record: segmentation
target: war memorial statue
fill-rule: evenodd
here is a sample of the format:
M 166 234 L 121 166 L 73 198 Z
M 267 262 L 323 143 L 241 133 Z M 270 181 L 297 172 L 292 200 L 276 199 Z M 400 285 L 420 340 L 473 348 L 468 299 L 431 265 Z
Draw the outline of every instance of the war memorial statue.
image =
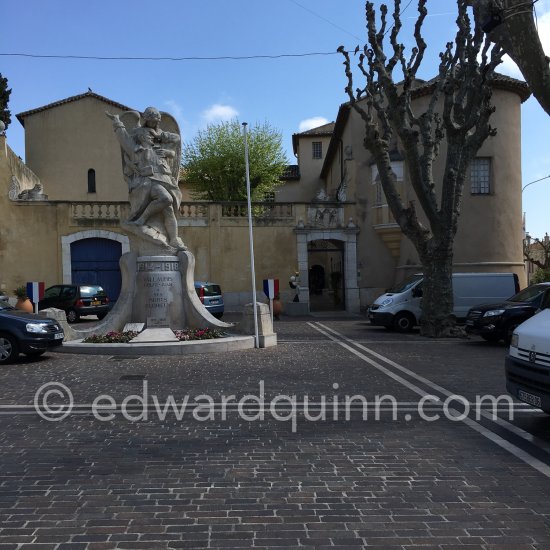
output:
M 181 192 L 178 185 L 178 178 L 181 155 L 181 140 L 177 123 L 173 118 L 165 113 L 163 117 L 155 107 L 148 107 L 141 116 L 137 111 L 128 111 L 119 116 L 106 113 L 113 122 L 114 130 L 122 150 L 122 171 L 129 188 L 130 215 L 128 220 L 122 223 L 123 227 L 138 237 L 172 253 L 187 249 L 178 235 L 177 215 L 181 201 Z
M 122 330 L 130 324 L 145 329 L 134 341 L 157 342 L 176 339 L 172 331 L 177 329 L 233 326 L 217 319 L 208 312 L 197 296 L 194 286 L 195 259 L 178 235 L 178 218 L 182 194 L 178 185 L 178 178 L 181 155 L 181 139 L 178 124 L 172 116 L 149 106 L 143 113 L 128 111 L 118 115 L 105 113 L 112 121 L 115 134 L 120 144 L 122 159 L 122 170 L 128 189 L 130 212 L 128 219 L 121 221 L 121 227 L 128 233 L 131 251 L 122 255 L 120 262 L 122 281 L 120 296 L 112 310 L 94 329 L 98 331 Z M 84 331 L 75 331 L 81 336 L 85 336 Z

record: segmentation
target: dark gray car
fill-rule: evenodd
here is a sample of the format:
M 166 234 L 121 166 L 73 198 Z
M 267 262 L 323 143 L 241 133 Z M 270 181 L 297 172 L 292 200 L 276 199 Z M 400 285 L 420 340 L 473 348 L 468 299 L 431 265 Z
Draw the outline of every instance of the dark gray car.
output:
M 24 312 L 16 309 L 4 301 L 0 301 L 0 364 L 9 363 L 15 361 L 21 352 L 29 356 L 38 356 L 43 354 L 46 350 L 61 345 L 64 337 L 63 329 L 56 320 L 49 318 L 44 315 Z

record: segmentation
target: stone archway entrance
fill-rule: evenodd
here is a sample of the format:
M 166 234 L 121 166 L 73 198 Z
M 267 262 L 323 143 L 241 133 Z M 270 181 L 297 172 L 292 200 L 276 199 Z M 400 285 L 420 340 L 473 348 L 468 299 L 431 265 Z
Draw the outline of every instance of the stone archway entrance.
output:
M 360 309 L 359 292 L 357 274 L 357 235 L 360 231 L 351 221 L 346 227 L 335 229 L 321 229 L 306 227 L 300 224 L 295 230 L 297 241 L 298 266 L 300 277 L 300 302 L 307 302 L 308 311 L 344 310 L 350 313 L 359 313 Z M 339 294 L 334 301 L 334 285 L 338 288 Z M 314 290 L 310 291 L 309 285 L 313 285 Z M 337 272 L 341 275 L 330 275 Z
M 345 310 L 345 282 L 344 242 L 330 239 L 319 239 L 308 242 L 308 263 L 309 267 L 308 276 L 310 311 L 332 311 Z

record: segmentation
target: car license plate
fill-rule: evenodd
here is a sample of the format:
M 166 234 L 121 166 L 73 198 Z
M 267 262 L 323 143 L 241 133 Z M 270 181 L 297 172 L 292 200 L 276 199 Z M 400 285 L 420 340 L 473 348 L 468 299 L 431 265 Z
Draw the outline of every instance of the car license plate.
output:
M 518 390 L 518 398 L 522 401 L 539 408 L 541 408 L 542 403 L 541 401 L 541 397 L 532 394 L 524 391 L 522 390 Z
M 99 300 L 92 300 L 91 303 L 92 306 L 96 306 L 101 305 L 101 301 Z
M 219 300 L 210 300 L 209 304 L 212 305 L 218 304 L 219 302 Z
M 54 340 L 63 339 L 64 335 L 63 333 L 58 333 L 54 334 Z

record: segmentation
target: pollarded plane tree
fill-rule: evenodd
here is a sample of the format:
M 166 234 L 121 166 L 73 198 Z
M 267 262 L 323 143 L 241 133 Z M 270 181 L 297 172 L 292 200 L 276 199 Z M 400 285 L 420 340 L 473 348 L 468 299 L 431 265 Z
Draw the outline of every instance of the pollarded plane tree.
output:
M 494 110 L 491 104 L 491 78 L 502 57 L 500 48 L 491 46 L 480 26 L 473 26 L 466 0 L 457 0 L 457 31 L 453 42 L 449 42 L 440 56 L 438 75 L 427 83 L 416 78 L 428 46 L 422 36 L 422 28 L 427 15 L 427 0 L 418 0 L 418 15 L 414 28 L 414 46 L 408 55 L 399 39 L 402 23 L 401 0 L 393 0 L 393 23 L 388 22 L 388 6 L 381 5 L 379 19 L 373 2 L 366 2 L 367 45 L 355 49 L 362 85 L 356 86 L 349 52 L 341 47 L 347 79 L 346 91 L 352 108 L 361 116 L 365 128 L 364 145 L 376 164 L 384 193 L 393 216 L 403 232 L 414 244 L 424 271 L 422 335 L 440 337 L 454 333 L 452 281 L 453 247 L 461 205 L 461 198 L 470 163 L 485 140 L 496 133 L 488 121 Z M 396 187 L 396 176 L 391 167 L 390 152 L 396 143 L 404 156 L 409 182 L 417 199 L 405 204 Z M 444 139 L 447 144 L 441 181 L 434 181 L 434 163 L 440 153 L 440 145 Z M 429 103 L 421 113 L 412 101 L 421 86 L 425 91 L 429 87 Z
M 491 40 L 504 50 L 517 65 L 535 97 L 546 113 L 550 115 L 550 58 L 546 55 L 537 29 L 536 8 L 537 0 L 468 0 L 474 9 L 476 19 Z

